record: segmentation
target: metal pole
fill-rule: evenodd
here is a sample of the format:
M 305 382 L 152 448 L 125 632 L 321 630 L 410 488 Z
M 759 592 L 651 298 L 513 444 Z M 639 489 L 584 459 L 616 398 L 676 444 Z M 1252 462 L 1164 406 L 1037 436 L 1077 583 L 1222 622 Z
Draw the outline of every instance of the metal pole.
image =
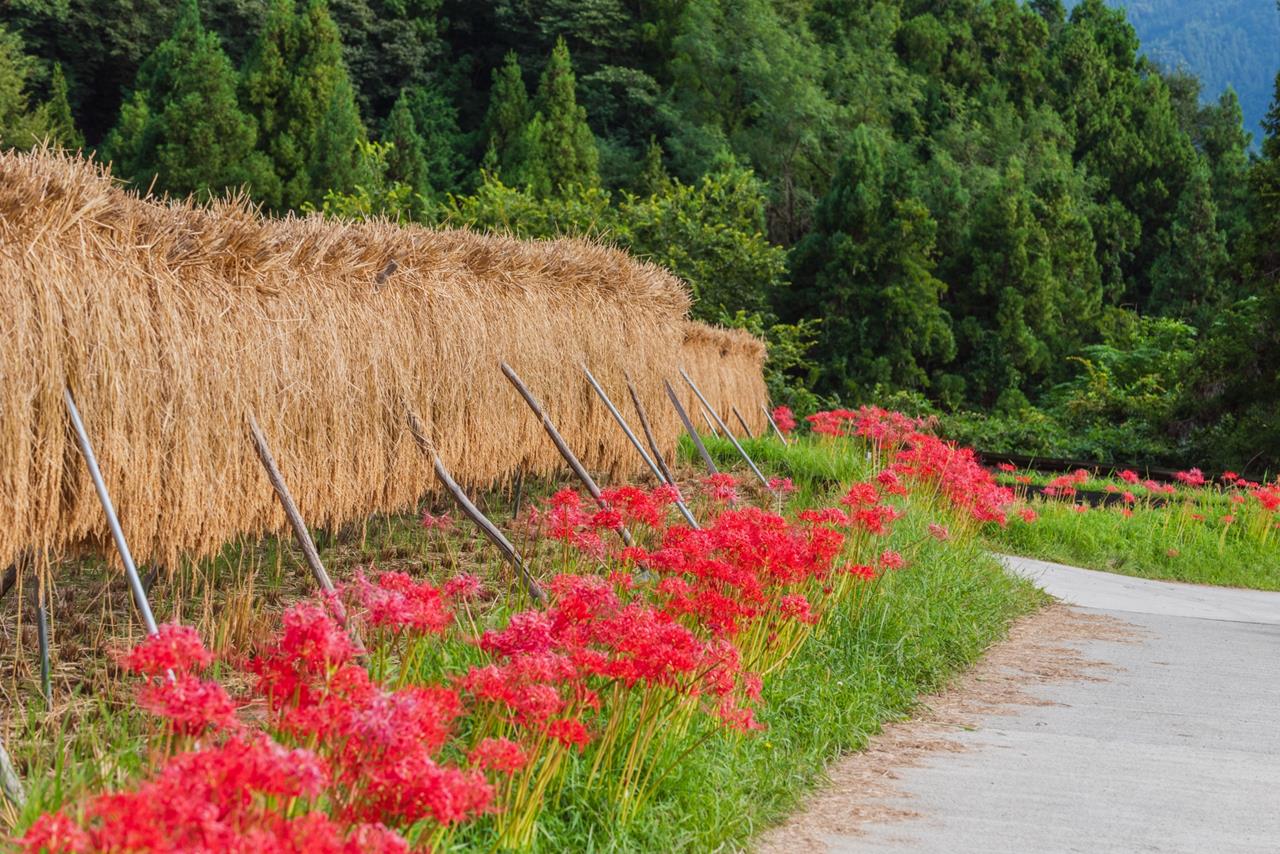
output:
M 731 405 L 731 409 L 733 413 L 742 427 L 747 438 L 754 438 L 753 434 L 742 415 L 736 407 L 736 405 Z
M 503 361 L 500 366 L 504 374 L 517 390 L 536 416 L 540 418 L 542 425 L 559 452 L 600 507 L 607 507 L 597 484 L 567 444 L 551 420 L 536 399 L 511 367 Z M 626 546 L 631 546 L 634 542 L 625 527 L 618 530 Z
M 660 482 L 664 482 L 664 477 L 662 472 L 646 451 L 620 412 L 613 403 L 587 367 L 583 364 L 582 368 L 590 384 L 604 403 L 624 433 L 651 471 Z M 678 509 L 690 525 L 696 529 L 699 527 L 689 509 L 680 498 L 676 498 L 676 504 Z
M 158 631 L 155 619 L 102 475 L 71 390 L 68 386 L 64 391 L 64 401 L 74 429 L 79 447 L 89 470 L 94 486 L 107 518 L 115 544 L 124 565 L 127 580 L 148 634 L 153 636 Z
M 712 415 L 716 421 L 724 430 L 727 437 L 748 465 L 768 490 L 774 492 L 767 479 L 731 433 L 718 414 L 710 406 L 696 385 L 682 367 L 680 373 L 702 403 Z
M 411 409 L 407 417 L 411 433 L 422 452 L 431 456 L 436 477 L 450 494 L 463 512 L 498 549 L 511 564 L 524 585 L 528 594 L 539 604 L 546 604 L 546 596 L 531 574 L 512 544 L 492 522 L 482 513 L 457 484 L 428 440 L 421 422 Z
M 696 449 L 702 458 L 710 473 L 714 474 L 718 473 L 718 469 L 696 431 L 685 410 L 670 383 L 664 380 L 664 386 L 669 398 L 682 422 Z
M 26 805 L 26 797 L 20 778 L 16 772 L 8 754 L 1 742 L 0 745 L 0 791 L 12 804 L 20 809 Z
M 784 446 L 789 446 L 789 442 L 786 437 L 779 428 L 767 407 L 763 404 L 761 404 L 761 408 L 765 415 L 769 423 L 777 436 L 782 442 Z
M 331 579 L 320 559 L 317 549 L 306 525 L 290 493 L 274 458 L 267 444 L 266 439 L 253 414 L 248 412 L 247 419 L 253 444 L 273 489 L 282 505 L 289 523 L 315 579 L 321 588 L 327 593 L 331 593 L 335 590 Z

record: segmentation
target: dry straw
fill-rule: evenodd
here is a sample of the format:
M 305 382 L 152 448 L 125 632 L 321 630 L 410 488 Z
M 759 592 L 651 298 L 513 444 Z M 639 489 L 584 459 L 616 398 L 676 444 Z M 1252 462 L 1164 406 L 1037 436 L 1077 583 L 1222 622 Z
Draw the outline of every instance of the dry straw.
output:
M 692 321 L 686 323 L 681 351 L 682 364 L 699 389 L 734 433 L 741 436 L 741 426 L 733 411 L 735 406 L 755 436 L 761 436 L 769 427 L 762 408 L 770 402 L 762 374 L 767 349 L 762 341 L 743 330 L 719 328 Z M 681 400 L 695 422 L 700 422 L 696 412 L 703 407 L 686 383 L 681 380 L 672 386 L 681 389 Z
M 638 472 L 640 462 L 582 376 L 585 362 L 608 390 L 621 397 L 625 370 L 634 378 L 660 441 L 669 451 L 680 427 L 660 388 L 682 362 L 718 405 L 733 401 L 751 419 L 764 396 L 758 368 L 764 351 L 747 337 L 696 327 L 686 334 L 687 291 L 670 273 L 611 248 L 580 240 L 535 241 L 380 224 L 338 224 L 315 217 L 264 220 L 240 199 L 204 206 L 143 200 L 118 188 L 99 167 L 74 158 L 39 152 L 0 155 L 0 295 L 5 325 L 0 338 L 0 567 L 29 547 L 64 554 L 81 547 L 109 554 L 108 529 L 70 435 L 61 395 L 66 384 L 74 391 L 136 555 L 149 563 L 174 568 L 179 555 L 205 555 L 239 535 L 281 530 L 285 521 L 247 437 L 246 415 L 254 412 L 307 522 L 324 527 L 410 506 L 434 485 L 431 467 L 405 428 L 408 407 L 422 417 L 428 438 L 458 479 L 474 485 L 500 482 L 520 466 L 541 474 L 560 470 L 561 460 L 498 367 L 503 359 L 517 369 L 590 470 L 615 476 Z

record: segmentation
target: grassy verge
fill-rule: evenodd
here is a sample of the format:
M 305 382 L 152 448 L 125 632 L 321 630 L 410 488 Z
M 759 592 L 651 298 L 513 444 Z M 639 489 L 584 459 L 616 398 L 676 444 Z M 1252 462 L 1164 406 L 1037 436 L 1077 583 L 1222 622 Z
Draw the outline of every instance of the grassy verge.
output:
M 1031 524 L 1013 520 L 1006 528 L 988 530 L 986 539 L 993 550 L 1082 567 L 1147 578 L 1265 590 L 1280 590 L 1280 547 L 1275 536 L 1252 537 L 1221 521 L 1222 515 L 1210 517 L 1180 504 L 1165 508 L 1135 507 L 1127 517 L 1115 509 L 1093 509 L 1082 512 L 1060 502 L 1038 501 L 1033 504 L 1039 517 Z
M 968 528 L 933 491 L 925 490 L 894 499 L 903 516 L 870 550 L 893 549 L 909 561 L 902 570 L 884 572 L 853 599 L 834 606 L 783 667 L 767 675 L 757 712 L 765 730 L 746 734 L 699 720 L 646 807 L 628 821 L 619 821 L 599 779 L 589 780 L 590 753 L 568 757 L 562 785 L 542 811 L 530 848 L 540 851 L 720 850 L 745 846 L 754 832 L 784 817 L 822 776 L 826 762 L 861 745 L 886 721 L 908 715 L 917 695 L 938 688 L 1003 636 L 1011 620 L 1035 607 L 1042 599 L 1031 585 L 1004 574 L 972 535 L 930 536 L 929 525 Z M 30 784 L 28 808 L 8 818 L 19 832 L 43 812 L 75 804 L 91 792 L 128 787 L 157 763 L 157 724 L 129 700 L 133 686 L 101 653 L 139 638 L 121 588 L 104 584 L 111 574 L 102 567 L 79 567 L 81 587 L 60 574 L 55 637 L 59 652 L 77 645 L 82 655 L 63 658 L 57 682 L 58 707 L 46 714 L 33 688 L 29 639 L 22 644 L 25 663 L 13 663 L 4 684 L 9 700 L 27 711 L 10 719 L 10 749 Z M 304 592 L 306 574 L 289 544 L 272 541 L 233 548 L 218 561 L 188 568 L 159 588 L 161 619 L 180 615 L 229 658 L 226 667 L 212 674 L 234 689 L 242 674 L 230 660 L 259 644 L 278 622 L 280 610 Z M 362 529 L 322 537 L 326 560 L 337 579 L 349 578 L 360 565 L 405 571 L 439 584 L 461 569 L 482 574 L 495 591 L 511 586 L 503 564 L 467 529 L 425 533 L 414 517 L 376 519 Z M 771 476 L 791 477 L 798 487 L 784 509 L 792 517 L 804 508 L 829 506 L 851 481 L 874 474 L 876 463 L 850 444 L 802 441 L 787 449 L 772 440 L 756 440 L 748 448 Z M 439 684 L 485 658 L 459 631 L 424 644 L 411 669 L 376 650 L 369 663 L 377 677 L 410 684 Z M 483 818 L 431 841 L 444 850 L 493 850 L 496 839 L 493 818 Z M 564 550 L 556 543 L 529 544 L 514 525 L 509 531 L 542 578 L 566 568 Z M 490 596 L 469 618 L 483 628 L 502 628 L 525 603 Z M 747 484 L 750 475 L 732 460 L 729 443 L 713 443 L 712 451 Z M 509 519 L 501 498 L 488 502 L 493 518 Z M 5 626 L 10 638 L 29 636 L 28 627 Z M 778 503 L 756 493 L 755 501 L 777 509 Z M 694 506 L 701 519 L 711 518 L 706 504 Z M 445 759 L 461 761 L 455 748 L 446 748 Z M 459 739 L 465 743 L 471 723 L 463 722 Z

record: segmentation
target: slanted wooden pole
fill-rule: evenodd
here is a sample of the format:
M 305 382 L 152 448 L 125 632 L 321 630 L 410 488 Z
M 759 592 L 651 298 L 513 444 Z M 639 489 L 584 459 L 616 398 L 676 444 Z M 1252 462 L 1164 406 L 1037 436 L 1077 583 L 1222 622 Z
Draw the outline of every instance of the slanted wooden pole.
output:
M 248 412 L 247 419 L 253 444 L 274 491 L 282 505 L 289 523 L 302 550 L 306 561 L 317 583 L 324 592 L 331 593 L 335 590 L 333 583 L 322 562 L 310 533 L 291 495 L 267 443 L 266 439 L 253 414 Z M 335 599 L 334 604 L 339 610 L 339 617 L 346 619 L 341 612 L 341 606 Z
M 636 411 L 653 459 L 661 470 L 665 481 L 673 486 L 677 485 L 674 477 L 660 451 L 645 409 L 641 401 L 637 390 L 629 374 L 624 374 L 628 390 Z
M 132 592 L 135 604 L 143 620 L 148 635 L 155 635 L 158 629 L 154 616 L 119 521 L 72 393 L 69 387 L 64 390 L 64 402 L 74 430 L 80 450 L 89 470 L 91 478 L 107 519 L 116 546 L 124 565 L 127 580 Z
M 47 709 L 52 710 L 53 704 L 52 692 L 48 617 L 46 603 L 47 599 L 45 588 L 46 580 L 43 573 L 39 572 L 37 566 L 38 560 L 32 560 L 31 565 L 36 569 L 33 596 L 36 614 L 38 646 L 40 661 L 41 686 Z
M 427 438 L 422 423 L 411 409 L 406 413 L 410 430 L 420 450 L 431 457 L 435 475 L 464 513 L 499 550 L 512 566 L 529 596 L 542 606 L 546 604 L 546 596 L 509 540 L 479 509 L 458 485 L 449 472 Z
M 703 405 L 711 414 L 717 423 L 724 431 L 726 436 L 744 460 L 766 488 L 772 493 L 774 491 L 769 482 L 751 458 L 728 429 L 721 418 L 710 405 L 697 386 L 682 367 L 680 373 Z
M 580 461 L 568 446 L 556 427 L 539 403 L 519 377 L 507 363 L 501 362 L 502 371 L 541 422 L 544 429 L 559 452 L 600 507 L 607 507 L 599 487 Z M 632 546 L 633 539 L 625 527 L 618 530 L 626 546 Z
M 769 423 L 777 436 L 782 442 L 784 446 L 789 446 L 789 442 L 778 426 L 770 411 L 765 405 L 761 404 L 761 408 L 765 415 Z
M 718 473 L 718 469 L 700 438 L 689 417 L 670 383 L 664 380 L 664 386 L 669 398 L 701 458 L 702 458 L 710 473 L 714 474 Z
M 720 437 L 720 433 L 717 429 L 715 425 L 708 416 L 705 410 L 700 409 L 699 412 L 704 422 L 708 428 L 709 434 L 718 438 Z
M 523 465 L 518 468 L 513 493 L 513 498 L 511 516 L 513 520 L 519 516 L 523 495 L 524 480 L 525 474 Z
M 584 365 L 583 370 L 590 384 L 601 399 L 617 423 L 650 470 L 660 482 L 664 482 L 664 477 L 662 472 L 646 451 L 622 415 L 616 407 L 588 368 Z M 685 505 L 682 499 L 676 498 L 676 504 L 678 509 L 690 525 L 695 529 L 699 527 L 689 508 Z
M 742 427 L 747 438 L 754 438 L 753 434 L 742 415 L 736 407 L 736 405 L 731 405 L 731 409 L 733 413 Z
M 0 791 L 13 805 L 19 809 L 23 808 L 26 803 L 26 796 L 22 783 L 1 740 L 0 743 Z

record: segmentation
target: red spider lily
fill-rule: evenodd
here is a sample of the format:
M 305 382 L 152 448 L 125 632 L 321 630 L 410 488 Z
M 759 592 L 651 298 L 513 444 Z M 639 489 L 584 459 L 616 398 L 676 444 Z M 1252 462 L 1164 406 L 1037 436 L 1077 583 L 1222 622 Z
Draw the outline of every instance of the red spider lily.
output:
M 213 656 L 204 646 L 195 628 L 174 623 L 159 624 L 156 634 L 149 636 L 130 650 L 117 656 L 119 663 L 132 673 L 153 677 L 165 675 L 170 672 L 179 674 L 202 670 L 212 663 Z
M 1023 521 L 1027 523 L 1033 523 L 1037 520 L 1038 515 L 1034 509 L 1030 508 L 1021 508 L 1018 512 L 1018 514 Z
M 947 541 L 951 539 L 951 535 L 949 529 L 944 525 L 937 523 L 930 523 L 928 526 L 928 532 L 930 536 L 939 541 Z
M 384 852 L 409 850 L 401 838 L 380 826 L 351 826 L 336 823 L 323 814 L 311 813 L 290 818 L 271 804 L 317 797 L 330 783 L 324 763 L 310 751 L 285 749 L 264 736 L 248 739 L 235 737 L 221 744 L 171 757 L 153 778 L 133 790 L 96 796 L 84 806 L 84 824 L 78 827 L 64 813 L 40 818 L 21 841 L 25 851 L 79 852 L 84 851 L 198 851 L 265 852 L 306 850 L 324 852 Z
M 1131 470 L 1123 470 L 1117 473 L 1117 477 L 1124 482 L 1131 484 L 1137 484 L 1140 480 L 1140 476 L 1135 472 Z
M 998 470 L 1008 473 L 1016 472 L 1017 467 L 1010 463 L 1004 462 L 997 465 Z
M 726 473 L 718 473 L 706 477 L 702 482 L 704 495 L 717 504 L 732 506 L 738 502 L 737 480 L 733 475 Z
M 1232 471 L 1225 471 L 1220 476 L 1221 480 L 1228 484 L 1233 484 L 1241 477 L 1236 473 Z
M 311 702 L 310 693 L 334 671 L 354 659 L 357 652 L 348 635 L 321 605 L 309 601 L 291 607 L 284 612 L 282 630 L 272 644 L 250 663 L 250 670 L 258 676 L 257 689 L 264 694 L 273 708 L 281 708 L 285 703 L 306 704 Z
M 779 406 L 774 408 L 771 414 L 774 422 L 780 431 L 785 435 L 789 434 L 796 428 L 797 424 L 794 414 L 790 408 L 786 406 Z
M 662 526 L 664 519 L 664 508 L 675 501 L 665 491 L 661 500 L 656 500 L 653 494 L 634 486 L 620 486 L 605 489 L 601 492 L 605 502 L 619 513 L 623 522 L 627 524 L 640 524 L 657 530 Z
M 792 494 L 797 490 L 791 478 L 787 477 L 774 477 L 769 480 L 769 488 L 775 493 L 784 497 Z
M 905 560 L 899 552 L 892 550 L 884 550 L 879 557 L 879 562 L 882 568 L 889 570 L 895 570 L 900 569 L 905 566 Z
M 1177 549 L 1173 548 L 1168 548 L 1165 553 L 1167 557 L 1174 558 L 1178 557 L 1180 553 Z
M 577 748 L 580 752 L 591 740 L 591 735 L 583 723 L 575 718 L 566 718 L 553 721 L 547 726 L 547 734 L 566 748 Z
M 530 757 L 519 744 L 506 738 L 487 738 L 480 741 L 468 754 L 468 760 L 473 766 L 507 775 L 511 775 L 527 766 Z
M 1182 483 L 1191 487 L 1202 487 L 1206 482 L 1205 478 L 1201 470 L 1196 467 L 1186 471 L 1176 473 L 1175 478 Z
M 1127 518 L 1131 518 L 1133 515 L 1133 511 L 1127 507 L 1123 507 L 1119 511 L 1121 515 Z
M 1127 504 L 1132 504 L 1136 503 L 1137 499 L 1135 495 L 1131 492 L 1124 492 L 1122 496 L 1122 500 Z
M 166 719 L 175 733 L 182 735 L 197 735 L 208 729 L 232 729 L 237 726 L 234 703 L 221 685 L 187 673 L 178 673 L 172 679 L 162 678 L 139 689 L 137 699 L 139 706 L 157 716 Z
M 876 474 L 876 481 L 884 492 L 888 494 L 904 496 L 908 494 L 908 488 L 901 480 L 897 473 L 890 469 L 885 469 Z
M 848 507 L 853 508 L 868 505 L 876 505 L 880 499 L 879 491 L 874 484 L 866 483 L 855 483 L 849 489 L 844 496 L 840 499 L 840 503 Z
M 446 512 L 438 516 L 430 513 L 430 511 L 424 511 L 419 519 L 423 529 L 432 530 L 447 531 L 453 528 L 454 523 L 450 513 Z
M 817 615 L 813 613 L 809 600 L 804 595 L 795 594 L 782 597 L 779 603 L 781 613 L 784 617 L 812 625 L 818 621 Z
M 1220 517 L 1220 522 L 1224 525 L 1228 526 L 1232 524 L 1236 521 L 1236 517 L 1231 514 L 1227 514 Z
M 1079 503 L 1072 506 L 1073 511 L 1080 514 L 1088 512 L 1090 508 L 1087 504 L 1079 504 Z
M 483 582 L 479 576 L 464 572 L 456 575 L 445 583 L 442 589 L 445 598 L 451 601 L 463 601 L 479 599 L 483 592 Z
M 388 629 L 396 633 L 404 631 L 419 634 L 441 634 L 453 622 L 453 616 L 447 607 L 442 591 L 426 582 L 416 582 L 407 574 L 400 572 L 387 572 L 380 575 L 376 582 L 369 582 L 362 571 L 357 570 L 354 583 L 346 591 L 365 609 L 368 621 L 376 627 Z

